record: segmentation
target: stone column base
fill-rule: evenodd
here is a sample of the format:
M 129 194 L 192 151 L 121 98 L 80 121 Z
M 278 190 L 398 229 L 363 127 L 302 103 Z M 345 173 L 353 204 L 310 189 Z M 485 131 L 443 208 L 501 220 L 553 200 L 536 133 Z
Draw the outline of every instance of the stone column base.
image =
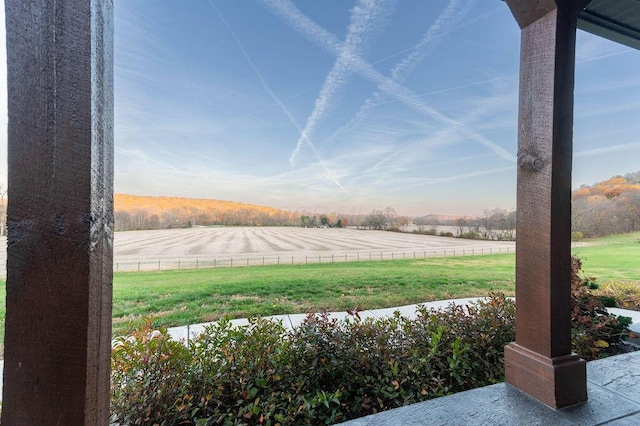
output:
M 550 358 L 544 356 L 512 342 L 505 347 L 505 372 L 506 382 L 525 392 L 553 409 L 563 408 L 587 402 L 586 377 L 586 362 L 574 354 Z

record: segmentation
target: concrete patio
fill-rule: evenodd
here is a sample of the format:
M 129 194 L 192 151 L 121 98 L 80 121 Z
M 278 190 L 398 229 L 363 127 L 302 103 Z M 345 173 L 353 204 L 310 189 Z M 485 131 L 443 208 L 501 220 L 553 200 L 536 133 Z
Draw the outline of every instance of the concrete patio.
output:
M 553 410 L 508 384 L 503 383 L 476 389 L 392 410 L 342 423 L 349 426 L 384 426 L 485 425 L 619 425 L 640 425 L 640 351 L 587 363 L 587 377 L 588 401 L 581 405 L 558 410 Z

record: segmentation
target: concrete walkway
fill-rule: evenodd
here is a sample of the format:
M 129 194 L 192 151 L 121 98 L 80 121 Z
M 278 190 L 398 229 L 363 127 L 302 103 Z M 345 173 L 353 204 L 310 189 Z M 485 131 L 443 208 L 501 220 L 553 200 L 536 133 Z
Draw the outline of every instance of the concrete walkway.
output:
M 372 310 L 360 311 L 359 314 L 362 319 L 369 318 L 381 318 L 391 316 L 397 311 L 404 317 L 411 319 L 416 317 L 416 310 L 419 305 L 414 304 L 391 308 Z M 194 338 L 203 332 L 206 326 L 213 324 L 212 322 L 208 322 L 176 327 L 172 327 L 167 330 L 169 335 L 175 340 L 188 340 Z M 289 314 L 285 315 L 268 316 L 264 318 L 282 322 L 283 326 L 288 329 L 294 328 L 302 323 L 307 315 L 305 314 Z M 481 298 L 462 298 L 422 303 L 421 305 L 431 309 L 436 309 L 445 308 L 451 304 L 460 305 L 466 305 L 479 300 Z M 608 311 L 616 315 L 631 317 L 633 323 L 630 329 L 637 333 L 640 333 L 640 312 L 615 308 L 609 308 Z M 245 326 L 250 323 L 246 317 L 241 319 L 231 320 L 231 324 L 235 326 Z M 340 320 L 350 316 L 345 312 L 329 312 L 330 318 L 336 318 Z
M 401 316 L 412 319 L 416 317 L 416 309 L 418 305 L 414 304 L 391 308 L 361 311 L 357 314 L 363 319 L 368 318 L 382 318 L 392 316 L 396 311 L 400 312 Z M 205 327 L 212 324 L 211 322 L 177 327 L 169 328 L 167 333 L 175 340 L 186 340 L 194 338 L 203 332 Z M 301 324 L 308 314 L 287 314 L 283 315 L 268 316 L 264 318 L 282 322 L 283 326 L 287 329 L 291 329 Z M 433 309 L 445 308 L 451 304 L 464 305 L 477 301 L 480 298 L 465 298 L 461 299 L 454 299 L 424 303 L 420 305 Z M 331 319 L 335 318 L 341 320 L 350 316 L 347 312 L 332 312 L 328 314 Z M 233 326 L 245 326 L 249 324 L 247 317 L 230 321 Z M 640 322 L 640 312 L 638 312 L 638 322 Z

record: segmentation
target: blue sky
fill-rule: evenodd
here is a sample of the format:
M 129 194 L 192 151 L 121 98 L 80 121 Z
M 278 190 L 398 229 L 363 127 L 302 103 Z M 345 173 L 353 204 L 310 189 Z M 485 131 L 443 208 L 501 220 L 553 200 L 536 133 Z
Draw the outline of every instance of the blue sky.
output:
M 164 195 L 224 199 L 297 210 L 366 213 L 373 208 L 394 207 L 400 214 L 419 215 L 430 213 L 472 215 L 495 207 L 515 209 L 517 98 L 520 32 L 505 3 L 497 0 L 364 1 L 354 0 L 115 0 L 115 96 L 116 192 L 144 195 Z M 640 52 L 579 31 L 577 49 L 574 186 L 595 183 L 612 175 L 640 170 L 640 120 L 636 119 L 640 101 Z M 5 148 L 0 164 L 6 170 Z

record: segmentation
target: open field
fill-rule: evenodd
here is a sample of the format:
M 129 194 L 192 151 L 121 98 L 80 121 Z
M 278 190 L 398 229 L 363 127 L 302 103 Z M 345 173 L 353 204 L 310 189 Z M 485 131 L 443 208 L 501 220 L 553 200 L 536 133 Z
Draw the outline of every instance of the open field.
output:
M 404 233 L 347 229 L 284 227 L 201 227 L 199 228 L 145 231 L 133 231 L 116 233 L 114 247 L 114 267 L 116 271 L 174 269 L 215 266 L 245 266 L 269 264 L 318 263 L 345 261 L 438 257 L 457 255 L 501 253 L 514 252 L 514 242 L 500 242 L 465 240 Z
M 469 240 L 415 234 L 351 229 L 284 227 L 194 227 L 196 228 L 116 232 L 114 240 L 114 272 L 201 268 L 223 266 L 250 266 L 274 264 L 299 264 L 370 260 L 387 260 L 484 254 L 513 253 L 515 244 L 511 242 Z M 1 250 L 0 255 L 0 264 L 6 264 L 6 250 Z M 6 247 L 6 237 L 0 237 L 0 246 Z M 5 270 L 0 268 L 0 277 L 6 277 Z

